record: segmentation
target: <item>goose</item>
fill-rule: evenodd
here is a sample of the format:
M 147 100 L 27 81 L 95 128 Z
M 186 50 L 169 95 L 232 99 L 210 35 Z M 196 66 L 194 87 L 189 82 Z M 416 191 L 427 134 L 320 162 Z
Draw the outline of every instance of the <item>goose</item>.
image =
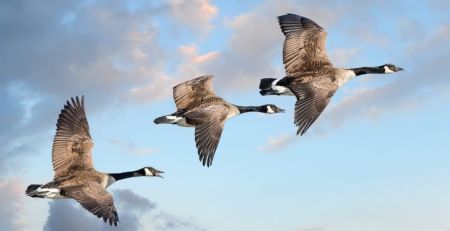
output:
M 38 198 L 61 199 L 73 199 L 78 202 L 87 210 L 111 225 L 117 226 L 119 220 L 117 212 L 114 206 L 112 195 L 106 191 L 106 188 L 117 181 L 132 177 L 145 176 L 153 176 L 160 177 L 163 172 L 151 167 L 146 167 L 133 171 L 117 173 L 105 173 L 94 170 L 91 151 L 94 144 L 90 134 L 84 106 L 84 96 L 82 96 L 80 101 L 78 97 L 71 99 L 71 103 L 68 101 L 60 113 L 57 123 L 57 127 L 52 149 L 52 161 L 54 172 L 54 180 L 45 184 L 32 184 L 28 186 L 25 193 L 31 197 Z
M 198 151 L 199 159 L 204 166 L 210 167 L 212 163 L 224 126 L 225 121 L 240 114 L 250 112 L 258 112 L 270 114 L 284 112 L 284 110 L 272 104 L 268 104 L 260 106 L 239 106 L 229 103 L 215 94 L 212 85 L 213 75 L 205 75 L 179 84 L 173 87 L 173 97 L 176 105 L 177 111 L 169 115 L 159 117 L 154 120 L 154 124 L 172 124 L 184 127 L 195 127 L 195 140 Z
M 283 48 L 283 61 L 287 75 L 282 78 L 261 78 L 259 87 L 261 95 L 291 95 L 297 98 L 295 105 L 294 122 L 297 127 L 297 134 L 303 135 L 319 116 L 337 90 L 354 77 L 366 74 L 388 74 L 404 70 L 392 64 L 385 64 L 380 66 L 370 67 L 346 68 L 338 68 L 334 67 L 328 58 L 326 51 L 326 40 L 327 32 L 320 26 L 310 19 L 299 15 L 289 13 L 278 17 L 278 21 L 285 38 Z

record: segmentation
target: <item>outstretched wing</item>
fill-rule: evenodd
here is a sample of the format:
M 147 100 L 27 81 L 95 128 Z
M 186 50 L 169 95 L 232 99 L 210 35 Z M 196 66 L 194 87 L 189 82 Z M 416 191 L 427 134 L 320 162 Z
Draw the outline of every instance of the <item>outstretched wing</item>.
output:
M 104 223 L 109 222 L 110 225 L 114 224 L 116 227 L 119 220 L 118 215 L 116 209 L 114 205 L 112 196 L 104 189 L 103 189 L 101 185 L 97 183 L 90 182 L 86 184 L 73 187 L 66 189 L 66 195 L 69 197 L 74 199 L 79 202 L 82 206 L 84 208 L 98 217 L 103 219 Z
M 173 87 L 173 97 L 175 101 L 176 106 L 178 111 L 189 109 L 199 105 L 208 98 L 213 97 L 217 97 L 213 89 L 212 85 L 212 81 L 213 75 L 205 75 L 207 76 L 202 76 L 179 84 Z
M 336 91 L 336 89 L 328 89 L 330 90 L 316 88 L 316 87 L 308 85 L 303 85 L 299 87 L 290 88 L 296 96 L 297 100 L 295 105 L 294 122 L 298 128 L 297 133 L 303 135 L 308 129 L 316 120 L 328 104 Z
M 327 66 L 332 67 L 332 65 L 328 58 L 326 51 L 326 40 L 327 32 L 321 27 L 313 21 L 305 17 L 293 14 L 287 14 L 278 17 L 279 24 L 283 33 L 286 37 L 284 42 L 283 51 L 283 63 L 284 63 L 287 75 L 295 75 L 295 73 L 312 71 L 318 68 L 322 68 Z
M 213 105 L 201 106 L 191 111 L 185 113 L 185 117 L 192 121 L 195 125 L 195 136 L 196 146 L 198 150 L 199 159 L 203 165 L 211 166 L 214 156 L 216 150 L 223 130 L 226 117 L 228 113 L 229 108 L 222 104 L 211 104 Z
M 71 98 L 71 102 L 68 101 L 59 115 L 56 132 L 54 139 L 52 150 L 52 163 L 55 174 L 54 179 L 65 176 L 70 172 L 92 168 L 92 160 L 91 151 L 94 144 L 90 136 L 88 122 L 85 114 L 84 101 L 84 95 L 80 101 L 78 97 L 75 98 Z

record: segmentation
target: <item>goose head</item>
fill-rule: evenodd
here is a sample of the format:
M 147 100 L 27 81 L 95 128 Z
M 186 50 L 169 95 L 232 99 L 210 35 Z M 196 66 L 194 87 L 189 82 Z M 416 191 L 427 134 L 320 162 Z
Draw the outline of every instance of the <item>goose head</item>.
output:
M 285 111 L 284 109 L 280 108 L 275 105 L 271 104 L 267 104 L 262 106 L 261 107 L 261 112 L 271 114 L 277 113 L 281 113 Z
M 381 68 L 383 69 L 384 73 L 389 74 L 387 73 L 392 73 L 400 71 L 402 71 L 405 69 L 396 66 L 392 64 L 384 64 L 386 65 L 382 65 Z
M 139 172 L 144 176 L 154 176 L 163 178 L 161 177 L 163 176 L 159 174 L 163 173 L 165 172 L 156 169 L 152 167 L 145 167 L 139 170 Z

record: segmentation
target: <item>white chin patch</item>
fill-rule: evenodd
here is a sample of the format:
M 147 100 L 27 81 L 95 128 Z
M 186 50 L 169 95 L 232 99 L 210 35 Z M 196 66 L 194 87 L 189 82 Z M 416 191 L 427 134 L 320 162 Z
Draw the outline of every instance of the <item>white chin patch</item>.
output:
M 386 66 L 384 66 L 385 73 L 394 73 L 394 71 L 393 71 Z
M 268 114 L 272 114 L 276 112 L 272 109 L 272 107 L 271 106 L 267 106 L 267 112 Z
M 153 176 L 153 174 L 149 169 L 145 168 L 145 175 L 148 176 Z

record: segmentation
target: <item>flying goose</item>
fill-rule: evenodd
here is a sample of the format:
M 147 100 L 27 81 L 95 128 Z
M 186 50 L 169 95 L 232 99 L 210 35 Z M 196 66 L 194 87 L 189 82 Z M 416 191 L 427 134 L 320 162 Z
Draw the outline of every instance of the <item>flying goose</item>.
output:
M 392 64 L 385 64 L 380 66 L 370 67 L 348 68 L 335 68 L 329 60 L 325 49 L 327 32 L 320 26 L 308 18 L 293 14 L 287 14 L 278 17 L 278 22 L 285 37 L 283 49 L 283 61 L 286 71 L 286 76 L 278 79 L 272 78 L 265 78 L 260 80 L 260 95 L 292 95 L 296 96 L 294 123 L 298 128 L 297 133 L 303 135 L 325 108 L 336 91 L 345 83 L 354 77 L 365 74 L 388 74 L 404 70 Z
M 268 104 L 260 106 L 239 106 L 229 103 L 216 95 L 212 86 L 213 75 L 205 75 L 176 85 L 173 89 L 173 96 L 177 109 L 177 111 L 169 115 L 159 117 L 154 120 L 154 124 L 174 124 L 185 127 L 195 127 L 195 140 L 198 151 L 199 159 L 205 167 L 206 164 L 208 167 L 212 164 L 213 158 L 221 136 L 225 121 L 239 114 L 249 112 L 258 112 L 271 114 L 275 113 L 284 112 L 284 110 L 272 104 Z
M 112 196 L 105 189 L 115 182 L 126 178 L 142 176 L 156 176 L 160 177 L 163 172 L 151 167 L 145 167 L 134 171 L 118 173 L 102 173 L 94 169 L 92 161 L 92 155 L 91 151 L 94 144 L 90 134 L 84 106 L 84 96 L 80 101 L 78 97 L 75 99 L 71 98 L 71 103 L 68 101 L 59 115 L 56 132 L 54 139 L 52 150 L 52 161 L 54 172 L 54 180 L 44 185 L 36 184 L 29 185 L 25 194 L 31 197 L 57 199 L 75 199 L 87 210 L 111 225 L 117 226 L 119 219 L 114 205 Z

